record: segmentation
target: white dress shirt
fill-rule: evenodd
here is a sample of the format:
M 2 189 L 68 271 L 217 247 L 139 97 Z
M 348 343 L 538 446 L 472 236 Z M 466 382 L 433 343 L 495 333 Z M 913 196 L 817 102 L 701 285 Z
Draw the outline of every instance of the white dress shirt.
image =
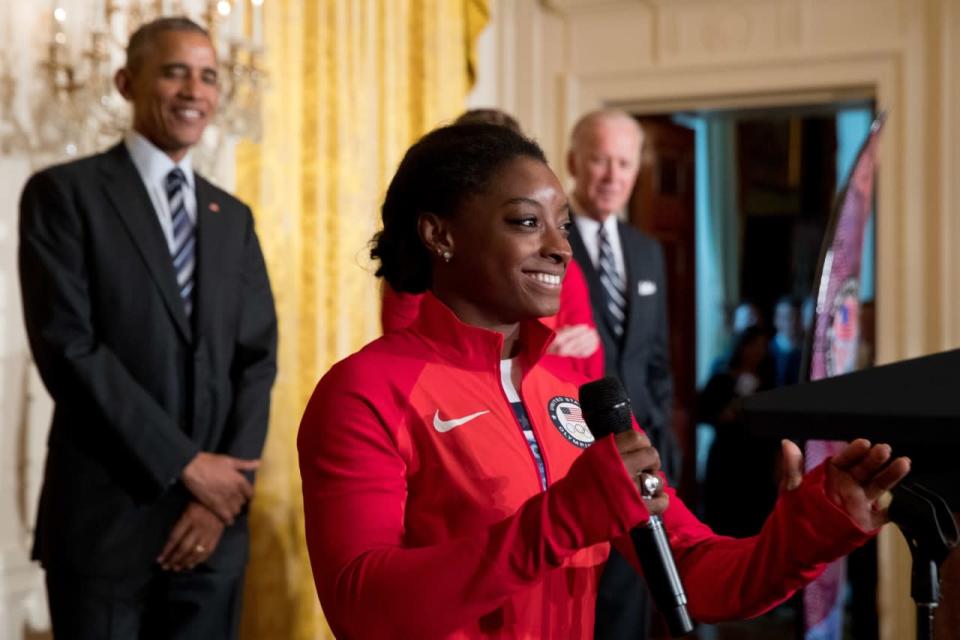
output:
M 195 226 L 197 217 L 197 206 L 194 174 L 192 170 L 191 152 L 187 153 L 179 163 L 175 163 L 170 157 L 139 133 L 131 129 L 124 137 L 124 143 L 145 186 L 166 239 L 171 255 L 175 249 L 173 223 L 165 186 L 166 177 L 174 168 L 179 167 L 186 177 L 184 200 L 185 208 L 191 221 Z
M 610 214 L 602 224 L 613 254 L 614 264 L 621 286 L 622 290 L 626 291 L 626 267 L 618 227 L 618 215 Z M 579 233 L 594 267 L 598 269 L 599 259 L 599 250 L 598 235 L 601 224 L 593 219 L 583 215 L 575 215 L 574 220 Z M 574 212 L 577 212 L 577 205 L 573 202 Z

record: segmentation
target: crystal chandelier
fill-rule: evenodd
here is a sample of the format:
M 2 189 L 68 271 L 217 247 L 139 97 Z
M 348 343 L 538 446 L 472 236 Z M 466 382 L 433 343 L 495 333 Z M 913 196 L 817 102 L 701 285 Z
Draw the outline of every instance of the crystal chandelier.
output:
M 203 170 L 211 169 L 228 136 L 259 140 L 261 129 L 261 95 L 267 81 L 263 63 L 263 0 L 96 0 L 92 21 L 82 29 L 79 51 L 70 46 L 68 35 L 78 33 L 76 24 L 71 25 L 67 8 L 55 5 L 50 16 L 50 33 L 35 81 L 36 87 L 27 100 L 31 126 L 23 125 L 13 107 L 16 85 L 9 60 L 0 53 L 0 154 L 23 153 L 29 155 L 34 165 L 42 165 L 102 150 L 119 139 L 131 123 L 130 107 L 114 87 L 113 74 L 124 63 L 126 45 L 130 34 L 143 23 L 165 15 L 186 15 L 208 30 L 218 54 L 220 91 L 219 110 L 194 155 L 194 162 Z

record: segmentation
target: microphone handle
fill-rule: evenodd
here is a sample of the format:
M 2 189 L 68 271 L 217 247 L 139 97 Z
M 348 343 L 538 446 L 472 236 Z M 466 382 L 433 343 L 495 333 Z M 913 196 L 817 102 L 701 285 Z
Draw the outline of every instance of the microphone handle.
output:
M 659 515 L 652 515 L 645 525 L 636 527 L 630 533 L 649 589 L 656 607 L 664 615 L 671 637 L 677 637 L 692 633 L 694 626 L 686 607 L 687 600 L 662 520 Z

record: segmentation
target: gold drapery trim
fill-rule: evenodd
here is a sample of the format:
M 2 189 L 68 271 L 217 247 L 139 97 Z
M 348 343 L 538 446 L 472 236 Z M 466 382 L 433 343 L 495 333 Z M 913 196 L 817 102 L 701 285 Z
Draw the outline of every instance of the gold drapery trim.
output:
M 241 143 L 237 151 L 237 192 L 253 208 L 275 295 L 280 326 L 279 373 L 273 393 L 271 423 L 251 509 L 251 554 L 246 578 L 242 631 L 243 640 L 310 639 L 332 637 L 319 609 L 304 541 L 302 502 L 295 441 L 301 413 L 318 378 L 332 364 L 379 334 L 379 296 L 366 246 L 377 227 L 379 207 L 386 185 L 403 153 L 417 137 L 461 112 L 476 69 L 474 45 L 489 16 L 487 0 L 273 0 L 263 5 L 270 86 L 264 98 L 264 132 L 261 144 Z

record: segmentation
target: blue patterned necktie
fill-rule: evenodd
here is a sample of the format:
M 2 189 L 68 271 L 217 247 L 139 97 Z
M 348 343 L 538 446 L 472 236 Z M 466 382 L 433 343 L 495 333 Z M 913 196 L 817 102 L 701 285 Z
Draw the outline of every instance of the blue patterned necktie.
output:
M 612 249 L 602 224 L 599 229 L 597 239 L 599 251 L 598 264 L 598 272 L 604 296 L 604 314 L 606 321 L 617 338 L 622 337 L 625 317 L 626 301 L 622 281 L 617 272 Z
M 178 288 L 187 316 L 190 317 L 192 312 L 195 258 L 195 240 L 194 225 L 186 209 L 185 200 L 187 196 L 185 173 L 179 168 L 175 168 L 167 176 L 165 181 L 166 193 L 171 211 L 174 240 L 172 253 L 174 268 L 176 273 Z

